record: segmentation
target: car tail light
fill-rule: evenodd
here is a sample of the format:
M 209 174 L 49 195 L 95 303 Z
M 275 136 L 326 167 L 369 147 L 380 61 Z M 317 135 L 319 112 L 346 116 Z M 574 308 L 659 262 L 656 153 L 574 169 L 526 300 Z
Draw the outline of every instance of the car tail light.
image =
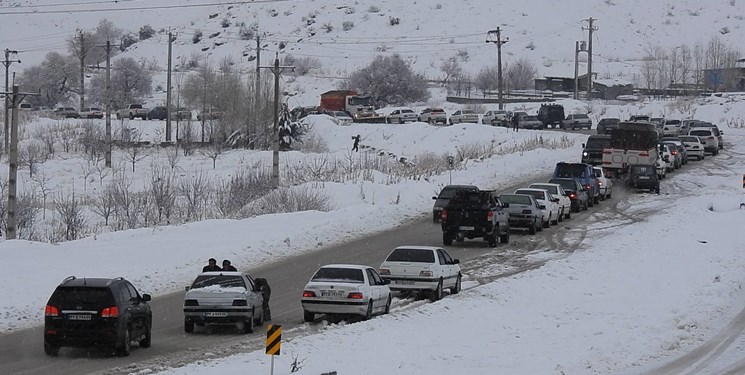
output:
M 316 297 L 316 296 L 315 292 L 311 291 L 304 291 L 303 293 L 303 297 Z
M 236 299 L 234 300 L 233 301 L 232 306 L 247 306 L 247 301 L 245 300 L 240 299 Z
M 50 329 L 45 332 L 48 334 L 53 335 L 57 334 L 57 330 L 53 329 Z
M 603 154 L 612 154 L 612 150 L 610 149 L 603 149 Z
M 388 269 L 383 268 L 379 269 L 379 275 L 390 275 L 390 273 L 389 269 Z
M 487 219 L 490 221 L 493 220 L 494 214 L 494 212 L 493 211 L 489 211 L 487 215 Z
M 55 317 L 59 316 L 59 311 L 57 307 L 49 305 L 46 305 L 45 308 L 45 316 Z
M 421 270 L 419 276 L 426 277 L 432 277 L 432 272 L 429 270 Z
M 115 318 L 119 317 L 119 310 L 117 306 L 111 306 L 113 307 L 108 307 L 103 309 L 101 313 L 101 317 L 106 318 Z
M 585 189 L 589 190 L 591 189 L 591 185 L 590 184 L 586 184 L 585 187 Z
M 199 306 L 199 304 L 197 300 L 193 299 L 186 299 L 184 303 L 184 306 Z
M 447 210 L 443 209 L 441 212 L 441 220 L 445 220 L 447 217 Z
M 347 298 L 356 299 L 363 299 L 364 297 L 362 293 L 360 292 L 352 292 L 348 294 Z
M 672 150 L 671 154 L 673 155 L 673 156 L 678 154 L 678 151 L 676 150 Z
M 568 195 L 570 199 L 574 199 L 576 198 L 576 194 L 575 193 L 571 193 Z

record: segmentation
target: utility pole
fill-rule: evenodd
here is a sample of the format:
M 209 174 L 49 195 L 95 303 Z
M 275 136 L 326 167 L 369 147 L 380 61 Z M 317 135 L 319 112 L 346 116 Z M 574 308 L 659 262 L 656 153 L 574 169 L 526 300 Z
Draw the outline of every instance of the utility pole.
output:
M 497 46 L 498 74 L 498 99 L 499 109 L 502 110 L 504 109 L 503 98 L 503 85 L 502 70 L 501 53 L 501 49 L 502 45 L 508 42 L 508 38 L 502 41 L 501 34 L 501 28 L 497 26 L 497 29 L 488 31 L 487 36 L 486 43 L 495 43 Z
M 12 240 L 17 238 L 16 227 L 17 188 L 18 154 L 18 107 L 25 96 L 30 95 L 40 95 L 37 93 L 19 93 L 19 85 L 14 85 L 12 92 L 4 92 L 5 97 L 8 98 L 12 106 L 12 122 L 10 130 L 9 159 L 8 190 L 6 239 Z
M 105 113 L 106 111 L 105 120 L 105 168 L 112 168 L 112 136 L 111 118 L 112 104 L 111 81 L 111 68 L 110 59 L 111 51 L 114 46 L 108 39 L 105 46 L 106 54 L 106 98 Z
M 294 71 L 294 66 L 280 66 L 279 64 L 278 53 L 275 57 L 275 61 L 274 66 L 262 67 L 258 67 L 268 69 L 274 74 L 275 81 L 274 88 L 274 120 L 272 138 L 273 151 L 272 174 L 272 184 L 275 189 L 279 187 L 279 123 L 278 125 L 279 117 L 279 78 L 286 68 Z
M 172 85 L 171 81 L 172 69 L 172 49 L 173 35 L 169 28 L 168 39 L 168 57 L 167 76 L 167 80 L 166 117 L 165 141 L 169 143 L 171 142 L 171 115 L 170 117 L 171 109 Z
M 588 50 L 587 48 L 588 56 L 588 60 L 587 93 L 587 100 L 590 101 L 592 100 L 591 92 L 592 94 L 592 63 L 593 49 L 592 51 L 593 32 L 599 29 L 593 26 L 593 22 L 597 20 L 591 17 L 582 21 L 587 21 L 589 25 L 586 29 L 583 26 L 583 30 L 589 30 L 588 41 Z
M 84 35 L 82 30 L 78 30 L 79 32 L 79 48 L 80 70 L 80 111 L 84 111 L 85 99 L 85 59 L 87 52 L 85 49 L 84 40 Z
M 10 124 L 9 111 L 10 103 L 8 94 L 5 95 L 4 126 L 4 144 L 3 151 L 7 153 L 9 144 L 9 130 Z M 21 63 L 21 60 L 10 60 L 10 55 L 16 55 L 19 51 L 11 50 L 6 48 L 4 52 L 5 52 L 5 59 L 3 60 L 3 64 L 5 67 L 5 92 L 8 93 L 9 91 L 9 67 L 13 62 Z

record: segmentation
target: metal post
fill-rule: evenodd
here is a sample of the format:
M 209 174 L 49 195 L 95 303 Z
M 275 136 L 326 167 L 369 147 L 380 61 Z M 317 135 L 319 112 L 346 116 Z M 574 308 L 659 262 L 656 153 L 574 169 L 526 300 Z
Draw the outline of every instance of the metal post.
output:
M 111 116 L 112 104 L 111 97 L 111 85 L 110 74 L 111 70 L 110 61 L 110 57 L 111 45 L 109 40 L 107 40 L 106 45 L 106 106 L 105 129 L 105 168 L 112 168 L 112 140 L 111 133 L 112 135 Z
M 274 357 L 276 356 L 272 355 L 271 358 L 271 362 L 270 375 L 273 375 L 274 373 Z
M 16 228 L 17 184 L 18 158 L 18 120 L 17 109 L 18 105 L 17 100 L 19 92 L 19 87 L 14 84 L 11 101 L 13 106 L 12 111 L 12 123 L 10 131 L 9 166 L 8 188 L 7 221 L 7 228 L 6 239 L 12 240 L 17 238 Z
M 279 188 L 279 123 L 278 125 L 279 117 L 279 80 L 280 76 L 278 55 L 276 56 L 274 66 L 275 77 L 274 94 L 274 121 L 272 141 L 273 145 L 272 174 L 272 183 L 274 188 Z
M 576 101 L 578 98 L 578 67 L 579 45 L 580 41 L 576 41 L 575 44 L 575 62 L 574 83 L 574 95 L 573 97 Z
M 168 57 L 167 76 L 167 80 L 166 117 L 165 142 L 171 142 L 171 115 L 170 117 L 171 109 L 172 85 L 171 81 L 172 69 L 172 49 L 173 35 L 169 29 L 168 38 Z

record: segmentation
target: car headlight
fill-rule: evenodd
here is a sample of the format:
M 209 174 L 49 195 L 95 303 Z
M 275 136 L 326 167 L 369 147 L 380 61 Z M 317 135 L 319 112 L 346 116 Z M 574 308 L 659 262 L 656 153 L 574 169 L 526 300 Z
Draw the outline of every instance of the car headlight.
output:
M 586 156 L 584 157 L 588 156 L 588 153 L 587 152 L 583 152 L 583 156 Z

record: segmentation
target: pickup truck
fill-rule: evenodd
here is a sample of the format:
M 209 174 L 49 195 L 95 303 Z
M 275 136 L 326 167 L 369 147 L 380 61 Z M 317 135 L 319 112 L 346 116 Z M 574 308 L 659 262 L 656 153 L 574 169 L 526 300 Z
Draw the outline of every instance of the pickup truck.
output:
M 509 217 L 505 209 L 509 206 L 501 202 L 496 192 L 484 190 L 458 190 L 441 212 L 441 224 L 444 245 L 452 245 L 453 240 L 461 242 L 465 239 L 482 238 L 492 247 L 496 246 L 498 240 L 504 243 L 509 243 Z
M 116 118 L 119 119 L 127 118 L 131 120 L 138 117 L 144 120 L 146 120 L 148 116 L 149 110 L 140 104 L 130 104 L 124 108 L 117 111 L 116 114 Z

